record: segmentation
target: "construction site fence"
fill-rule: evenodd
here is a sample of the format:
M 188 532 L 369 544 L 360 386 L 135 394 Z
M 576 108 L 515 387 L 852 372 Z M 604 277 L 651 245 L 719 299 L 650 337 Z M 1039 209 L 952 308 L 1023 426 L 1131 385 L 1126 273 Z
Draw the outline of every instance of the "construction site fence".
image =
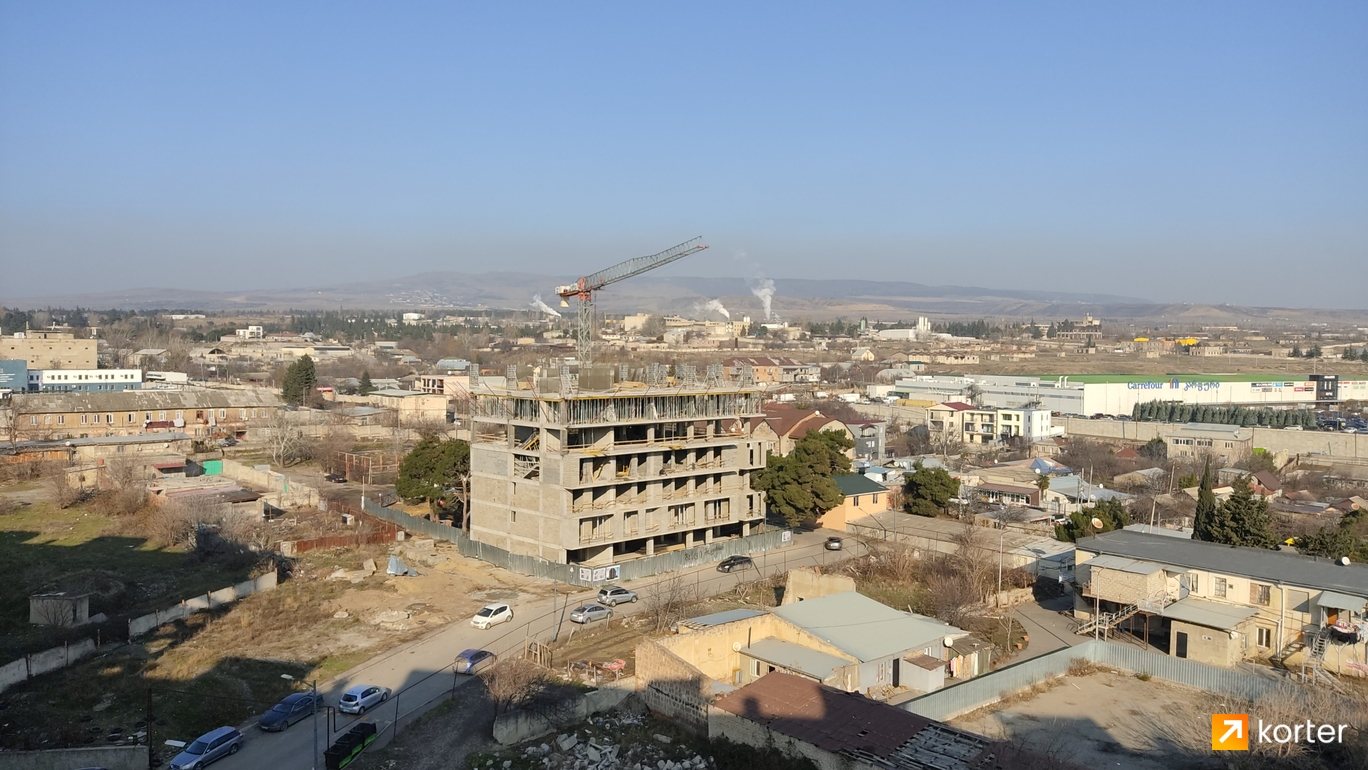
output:
M 1098 665 L 1241 699 L 1252 700 L 1286 686 L 1286 680 L 1206 664 L 1103 640 L 1088 640 L 1076 646 L 1064 648 L 928 694 L 900 704 L 904 709 L 930 719 L 945 721 L 997 702 L 1041 682 L 1067 674 L 1074 659 L 1083 659 Z
M 582 587 L 593 587 L 608 582 L 627 581 L 720 561 L 731 556 L 754 554 L 789 546 L 793 543 L 791 531 L 782 529 L 700 545 L 683 550 L 628 560 L 616 565 L 617 573 L 602 572 L 603 578 L 593 579 L 597 569 L 551 562 L 533 556 L 512 554 L 506 550 L 470 539 L 460 528 L 437 523 L 378 505 L 369 500 L 363 500 L 363 512 L 393 522 L 409 532 L 454 543 L 462 556 L 475 558 L 519 574 L 555 580 Z M 589 576 L 582 574 L 589 569 Z
M 400 528 L 391 521 L 377 519 L 345 504 L 333 502 L 330 508 L 344 514 L 349 514 L 355 518 L 362 530 L 355 535 L 330 536 L 294 541 L 280 541 L 279 550 L 283 556 L 292 557 L 311 551 L 330 548 L 344 548 L 362 545 L 392 542 L 396 540 Z

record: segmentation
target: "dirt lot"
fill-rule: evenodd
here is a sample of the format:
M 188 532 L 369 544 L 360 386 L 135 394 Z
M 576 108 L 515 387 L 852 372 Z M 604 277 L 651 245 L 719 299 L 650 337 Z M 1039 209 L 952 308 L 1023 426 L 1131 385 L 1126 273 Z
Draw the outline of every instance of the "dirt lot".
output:
M 87 744 L 105 740 L 114 729 L 129 734 L 146 727 L 157 744 L 169 737 L 182 737 L 259 713 L 290 690 L 280 674 L 327 679 L 384 650 L 468 615 L 489 601 L 539 594 L 550 588 L 462 557 L 448 543 L 409 542 L 307 553 L 289 564 L 278 589 L 247 598 L 221 610 L 196 614 L 125 645 L 106 645 L 99 656 L 6 690 L 0 697 L 0 748 Z M 152 547 L 144 540 L 119 534 L 127 523 L 77 508 L 61 511 L 45 501 L 42 486 L 10 486 L 0 493 L 29 504 L 0 516 L 0 559 L 22 579 L 0 585 L 0 622 L 5 646 L 43 648 L 50 633 L 28 626 L 27 596 L 36 589 L 102 580 L 112 586 L 103 609 L 112 613 L 156 609 L 247 577 L 215 569 L 181 551 Z M 399 578 L 384 574 L 392 550 L 424 575 Z M 78 638 L 94 635 L 89 628 L 65 632 Z M 378 568 L 369 574 L 362 570 L 368 559 Z M 149 708 L 155 719 L 144 725 Z
M 1085 767 L 1139 770 L 1192 770 L 1224 767 L 1210 752 L 1209 716 L 1220 704 L 1206 693 L 1153 680 L 1143 681 L 1133 676 L 1104 672 L 1086 676 L 1068 676 L 1038 688 L 1036 692 L 951 721 L 953 726 L 995 738 L 1021 741 L 1031 748 L 1068 759 Z

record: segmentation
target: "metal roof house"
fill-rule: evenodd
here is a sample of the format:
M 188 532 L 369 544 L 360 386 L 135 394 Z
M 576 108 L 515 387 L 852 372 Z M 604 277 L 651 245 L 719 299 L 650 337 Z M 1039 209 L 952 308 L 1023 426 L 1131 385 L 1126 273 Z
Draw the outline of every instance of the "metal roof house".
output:
M 1364 642 L 1368 640 L 1368 565 L 1345 563 L 1283 551 L 1229 546 L 1127 528 L 1080 539 L 1077 543 L 1075 615 L 1086 620 L 1079 632 L 1102 634 L 1128 629 L 1174 656 L 1229 666 L 1246 659 L 1277 660 L 1288 666 L 1302 665 L 1309 670 L 1325 669 L 1347 675 L 1368 676 Z

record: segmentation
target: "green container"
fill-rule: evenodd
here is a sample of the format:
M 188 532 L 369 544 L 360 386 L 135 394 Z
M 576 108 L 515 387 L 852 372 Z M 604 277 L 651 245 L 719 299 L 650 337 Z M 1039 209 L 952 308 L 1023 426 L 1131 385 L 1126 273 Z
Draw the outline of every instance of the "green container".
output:
M 206 460 L 201 463 L 203 469 L 204 475 L 221 475 L 223 469 L 222 460 Z

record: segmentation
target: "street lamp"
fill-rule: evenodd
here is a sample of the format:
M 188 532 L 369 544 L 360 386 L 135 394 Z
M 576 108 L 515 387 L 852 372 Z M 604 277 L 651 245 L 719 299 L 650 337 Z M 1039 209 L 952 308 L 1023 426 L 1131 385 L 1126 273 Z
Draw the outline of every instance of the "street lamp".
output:
M 318 740 L 318 730 L 317 719 L 319 707 L 319 700 L 317 692 L 317 679 L 309 682 L 311 688 L 312 698 L 311 704 L 312 712 L 313 736 L 313 742 L 311 750 L 311 764 L 312 770 L 317 770 Z M 295 681 L 295 677 L 287 673 L 280 675 L 283 680 Z

